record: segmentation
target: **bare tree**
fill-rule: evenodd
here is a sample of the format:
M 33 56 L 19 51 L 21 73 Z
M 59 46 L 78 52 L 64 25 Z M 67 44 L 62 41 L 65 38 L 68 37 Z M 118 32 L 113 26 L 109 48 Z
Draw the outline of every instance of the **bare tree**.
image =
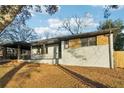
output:
M 82 19 L 76 16 L 75 16 L 71 18 L 69 18 L 64 20 L 61 27 L 58 28 L 61 29 L 62 29 L 70 32 L 72 35 L 81 33 L 83 27 L 81 23 L 82 23 Z
M 58 28 L 64 30 L 65 30 L 71 33 L 72 35 L 82 33 L 85 28 L 90 27 L 94 27 L 96 25 L 94 19 L 93 19 L 91 14 L 87 12 L 88 13 L 85 13 L 83 17 L 74 16 L 70 18 L 64 20 L 62 24 L 63 25 Z
M 47 39 L 51 37 L 51 33 L 47 31 L 43 32 L 43 36 L 46 40 Z
M 7 43 L 7 41 L 10 42 L 17 42 L 21 41 L 26 42 L 36 39 L 37 39 L 37 34 L 33 31 L 34 30 L 24 25 L 20 25 L 22 26 L 15 29 L 14 27 L 16 27 L 11 25 L 6 31 L 5 29 L 5 31 L 1 37 L 0 41 L 1 40 L 2 40 L 1 43 L 3 40 L 4 44 L 6 40 Z

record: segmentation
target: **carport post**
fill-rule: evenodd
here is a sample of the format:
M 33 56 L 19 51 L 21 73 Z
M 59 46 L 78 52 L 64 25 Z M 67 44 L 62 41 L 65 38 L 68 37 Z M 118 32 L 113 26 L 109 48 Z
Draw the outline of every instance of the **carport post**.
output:
M 19 61 L 20 57 L 20 45 L 18 45 L 17 54 L 18 52 L 17 57 L 17 61 Z
M 32 44 L 30 47 L 30 60 L 32 57 Z
M 5 60 L 7 57 L 7 47 L 4 47 L 3 50 L 3 56 Z

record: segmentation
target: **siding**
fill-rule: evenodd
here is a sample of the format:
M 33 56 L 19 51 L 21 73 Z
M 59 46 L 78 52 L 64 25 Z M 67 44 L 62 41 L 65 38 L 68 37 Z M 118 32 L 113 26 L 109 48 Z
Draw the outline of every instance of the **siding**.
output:
M 74 49 L 65 49 L 63 52 L 63 56 L 61 60 L 60 59 L 60 64 L 69 65 L 83 66 L 96 67 L 105 67 L 109 68 L 110 66 L 109 58 L 109 54 L 108 45 L 97 45 L 99 46 L 94 46 L 82 47 Z

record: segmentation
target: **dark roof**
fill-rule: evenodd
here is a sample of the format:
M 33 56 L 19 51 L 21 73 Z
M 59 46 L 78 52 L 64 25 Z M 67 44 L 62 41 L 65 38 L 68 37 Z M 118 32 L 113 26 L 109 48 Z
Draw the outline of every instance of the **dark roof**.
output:
M 39 46 L 37 45 L 48 44 L 55 44 L 59 42 L 60 40 L 57 38 L 50 38 L 52 39 L 47 39 L 38 41 L 32 42 L 31 45 L 35 46 L 35 45 Z
M 60 37 L 52 38 L 44 40 L 37 41 L 31 42 L 31 45 L 36 45 L 49 44 L 58 43 L 60 41 L 64 41 L 72 39 L 80 38 L 84 38 L 93 37 L 95 36 L 109 34 L 110 32 L 110 31 L 108 28 L 107 30 L 103 30 L 91 32 L 84 33 L 73 35 L 64 36 Z M 112 30 L 111 28 L 111 33 L 113 33 L 113 31 L 118 30 L 117 28 L 113 28 Z
M 97 31 L 93 32 L 90 32 L 78 34 L 74 35 L 70 35 L 61 37 L 57 37 L 61 40 L 66 40 L 78 38 L 83 38 L 94 37 L 95 36 L 109 34 L 111 32 L 109 31 Z
M 1 45 L 4 47 L 17 48 L 18 48 L 18 44 L 19 45 L 21 49 L 28 49 L 29 51 L 30 47 L 30 43 L 24 42 L 12 42 L 14 43 L 9 43 Z

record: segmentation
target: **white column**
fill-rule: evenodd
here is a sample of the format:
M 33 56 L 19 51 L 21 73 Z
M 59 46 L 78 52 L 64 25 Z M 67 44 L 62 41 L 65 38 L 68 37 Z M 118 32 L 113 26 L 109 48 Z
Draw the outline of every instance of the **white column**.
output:
M 6 59 L 7 57 L 7 47 L 4 47 L 3 52 L 3 58 Z
M 45 44 L 43 44 L 43 54 L 47 53 L 46 52 Z
M 65 44 L 64 41 L 61 41 L 61 48 L 62 56 L 63 58 L 63 54 L 65 45 L 63 44 Z

